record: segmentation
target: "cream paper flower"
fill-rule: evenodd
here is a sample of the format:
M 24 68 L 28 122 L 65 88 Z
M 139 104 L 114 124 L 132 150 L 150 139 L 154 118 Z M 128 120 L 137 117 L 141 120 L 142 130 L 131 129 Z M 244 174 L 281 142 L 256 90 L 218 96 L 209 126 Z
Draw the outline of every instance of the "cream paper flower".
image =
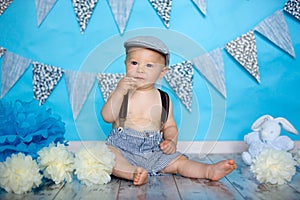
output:
M 70 182 L 72 181 L 72 179 L 74 168 L 73 163 L 74 165 L 74 155 L 70 152 L 68 151 L 67 147 L 63 144 L 57 143 L 57 147 L 53 143 L 48 146 L 50 147 L 45 147 L 38 152 L 38 160 L 40 167 L 43 171 L 45 177 L 50 179 L 54 181 L 56 185 L 65 181 Z
M 26 156 L 22 153 L 17 153 L 19 154 L 14 154 L 13 153 L 11 157 L 7 157 L 5 162 L 0 163 L 0 186 L 8 192 L 12 192 L 17 194 L 21 194 L 29 192 L 34 188 L 39 186 L 41 184 L 42 176 L 39 171 L 39 168 L 36 161 L 32 160 L 32 156 Z
M 250 167 L 251 171 L 253 172 L 257 179 L 260 183 L 268 183 L 281 185 L 291 180 L 292 176 L 296 173 L 296 166 L 295 168 L 296 163 L 292 156 L 292 154 L 288 152 L 272 149 L 265 149 L 253 160 L 253 164 Z
M 115 158 L 114 154 L 109 150 L 105 144 L 99 143 L 93 146 L 88 146 L 83 148 L 75 154 L 75 173 L 80 181 L 88 186 L 95 184 L 105 184 L 110 182 L 111 178 L 110 176 L 115 162 L 114 158 Z
M 298 151 L 296 153 L 294 159 L 295 157 L 296 163 L 297 161 L 299 168 L 300 166 L 300 149 L 298 149 Z

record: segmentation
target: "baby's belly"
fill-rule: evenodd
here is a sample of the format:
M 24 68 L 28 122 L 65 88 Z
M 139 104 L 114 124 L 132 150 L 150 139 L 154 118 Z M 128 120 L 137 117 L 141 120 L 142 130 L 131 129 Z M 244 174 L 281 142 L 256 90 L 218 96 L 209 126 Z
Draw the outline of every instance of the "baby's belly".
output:
M 128 127 L 138 131 L 153 130 L 155 131 L 160 130 L 160 121 L 148 119 L 140 118 L 127 118 L 125 122 L 125 127 Z

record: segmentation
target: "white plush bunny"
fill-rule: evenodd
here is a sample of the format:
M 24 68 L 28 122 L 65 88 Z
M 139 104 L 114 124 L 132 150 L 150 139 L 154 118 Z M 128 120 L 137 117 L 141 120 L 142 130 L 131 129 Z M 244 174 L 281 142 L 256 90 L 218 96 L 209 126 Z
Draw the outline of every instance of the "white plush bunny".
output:
M 269 115 L 264 115 L 257 119 L 253 124 L 251 128 L 254 131 L 244 136 L 244 140 L 249 146 L 248 151 L 242 153 L 242 159 L 246 164 L 251 165 L 252 159 L 256 157 L 263 149 L 268 148 L 273 148 L 279 150 L 288 151 L 294 148 L 294 142 L 287 136 L 280 136 L 281 131 L 281 127 L 288 132 L 295 134 L 298 134 L 297 130 L 295 129 L 289 121 L 282 117 L 274 118 Z

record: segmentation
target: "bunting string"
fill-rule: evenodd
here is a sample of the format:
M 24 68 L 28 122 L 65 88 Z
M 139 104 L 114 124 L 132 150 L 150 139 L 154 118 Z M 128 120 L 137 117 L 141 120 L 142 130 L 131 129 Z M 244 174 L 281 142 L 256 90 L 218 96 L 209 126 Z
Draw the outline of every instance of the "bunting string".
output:
M 134 0 L 121 1 L 115 0 L 107 0 L 110 7 L 119 30 L 120 34 L 123 34 L 133 6 Z M 75 14 L 80 28 L 80 32 L 83 34 L 93 13 L 98 0 L 91 0 L 87 1 L 83 0 L 72 0 L 73 5 Z M 151 5 L 155 10 L 160 18 L 166 27 L 169 28 L 170 25 L 172 5 L 172 0 L 148 0 Z M 58 0 L 35 0 L 37 21 L 38 26 L 40 26 L 52 8 Z M 297 19 L 300 20 L 300 0 L 289 0 L 284 6 L 283 10 L 290 14 Z M 206 15 L 206 0 L 190 0 L 198 9 L 203 15 Z M 0 17 L 2 14 L 12 2 L 12 0 L 0 0 Z
M 119 80 L 125 76 L 125 74 L 93 73 L 65 70 L 62 68 L 43 64 L 23 57 L 11 52 L 4 47 L 0 47 L 0 55 L 2 62 L 2 83 L 1 98 L 3 98 L 7 93 L 30 66 L 32 66 L 33 78 L 32 82 L 34 95 L 34 98 L 39 101 L 39 105 L 43 105 L 63 77 L 65 77 L 70 102 L 73 114 L 73 118 L 76 120 L 94 84 L 96 78 L 103 97 L 106 102 L 111 93 L 115 88 Z M 289 0 L 284 6 L 284 10 L 279 10 L 272 15 L 266 18 L 248 32 L 227 43 L 224 48 L 238 63 L 244 67 L 249 74 L 255 78 L 258 83 L 261 83 L 258 62 L 255 36 L 254 32 L 257 32 L 265 37 L 273 44 L 281 49 L 288 54 L 295 58 L 296 57 L 285 19 L 282 11 L 286 11 L 297 19 L 299 18 L 299 0 Z M 222 53 L 222 48 L 218 48 L 212 51 L 183 62 L 174 64 L 169 67 L 169 71 L 164 78 L 168 83 L 187 110 L 191 112 L 194 72 L 193 67 L 226 99 L 226 87 L 224 75 L 224 65 Z M 109 4 L 115 15 L 118 15 L 115 20 L 119 27 L 120 32 L 123 33 L 133 4 L 133 0 L 124 2 L 112 0 L 108 0 Z M 77 16 L 81 31 L 83 33 L 95 7 L 97 0 L 87 2 L 80 0 L 72 0 L 75 12 L 78 12 Z M 154 7 L 159 5 L 163 8 L 160 14 L 166 26 L 168 26 L 172 1 L 162 0 L 157 1 L 149 0 Z M 48 7 L 44 10 L 51 10 L 56 1 L 40 1 L 36 0 L 36 6 L 42 8 Z M 206 0 L 191 0 L 198 6 L 200 10 L 206 14 Z M 2 1 L 1 5 L 1 9 L 8 6 L 10 1 Z M 45 13 L 40 15 L 41 24 L 46 15 Z M 48 2 L 48 6 L 42 5 L 42 2 Z

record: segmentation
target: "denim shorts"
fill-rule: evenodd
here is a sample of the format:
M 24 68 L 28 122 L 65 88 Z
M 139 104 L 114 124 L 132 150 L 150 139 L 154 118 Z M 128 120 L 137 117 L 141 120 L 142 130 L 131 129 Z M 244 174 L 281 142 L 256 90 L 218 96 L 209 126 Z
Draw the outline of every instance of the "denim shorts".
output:
M 174 154 L 164 154 L 160 149 L 159 145 L 163 140 L 161 133 L 158 131 L 145 131 L 141 132 L 130 128 L 114 128 L 107 139 L 106 144 L 117 148 L 126 159 L 131 164 L 135 166 L 141 167 L 148 171 L 150 175 L 157 175 L 172 161 L 178 156 L 183 155 L 179 152 L 175 152 Z

